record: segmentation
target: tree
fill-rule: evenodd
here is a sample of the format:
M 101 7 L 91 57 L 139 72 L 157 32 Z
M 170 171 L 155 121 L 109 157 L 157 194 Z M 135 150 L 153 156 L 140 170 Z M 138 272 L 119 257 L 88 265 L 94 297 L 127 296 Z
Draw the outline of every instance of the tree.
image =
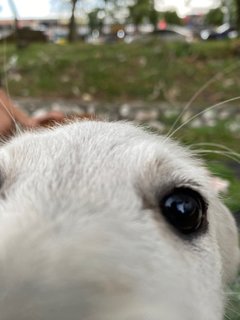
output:
M 70 17 L 68 26 L 69 28 L 68 34 L 68 38 L 69 42 L 72 42 L 76 40 L 76 18 L 75 16 L 77 5 L 82 1 L 78 0 L 61 0 L 55 1 L 57 0 L 52 0 L 51 3 L 53 9 L 58 9 L 58 11 L 69 12 L 70 10 Z
M 76 5 L 79 0 L 69 0 L 69 1 L 71 5 L 71 16 L 69 22 L 69 26 L 68 41 L 71 42 L 75 41 L 76 39 L 76 24 L 75 15 Z
M 136 0 L 134 4 L 130 6 L 129 7 L 129 12 L 131 20 L 132 20 L 136 27 L 137 27 L 146 20 L 146 19 L 156 27 L 156 24 L 158 19 L 158 15 L 154 7 L 154 0 Z
M 208 12 L 205 18 L 205 21 L 208 25 L 217 26 L 221 25 L 223 22 L 224 15 L 223 14 L 223 10 L 222 12 L 221 8 L 215 8 L 217 9 L 213 9 Z
M 240 36 L 240 0 L 235 0 L 235 4 L 236 18 L 236 26 Z
M 102 11 L 100 9 L 96 8 L 88 14 L 88 24 L 91 31 L 93 31 L 95 29 L 99 30 L 101 33 L 103 26 L 103 18 L 101 18 L 101 13 Z
M 154 27 L 154 29 L 157 29 L 157 25 L 159 20 L 159 16 L 157 11 L 153 8 L 155 7 L 152 7 L 149 12 L 149 21 Z
M 167 11 L 163 13 L 163 16 L 165 20 L 168 24 L 181 25 L 182 25 L 182 21 L 177 14 L 176 11 Z

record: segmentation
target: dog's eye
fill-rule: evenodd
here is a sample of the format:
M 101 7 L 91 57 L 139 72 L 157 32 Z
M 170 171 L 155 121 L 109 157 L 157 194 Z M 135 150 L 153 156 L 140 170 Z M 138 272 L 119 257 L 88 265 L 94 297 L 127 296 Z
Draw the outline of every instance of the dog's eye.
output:
M 162 213 L 169 223 L 171 224 L 181 232 L 187 234 L 194 232 L 200 229 L 206 219 L 207 206 L 201 195 L 194 191 L 188 188 L 176 188 L 170 193 L 162 199 L 160 205 Z

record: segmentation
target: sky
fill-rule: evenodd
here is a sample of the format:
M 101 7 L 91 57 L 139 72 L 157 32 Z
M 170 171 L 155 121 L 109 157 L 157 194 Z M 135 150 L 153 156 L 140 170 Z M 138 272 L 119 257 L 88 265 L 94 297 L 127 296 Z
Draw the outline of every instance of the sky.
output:
M 14 0 L 14 2 L 16 6 L 19 17 L 20 18 L 41 17 L 43 17 L 51 15 L 51 10 L 50 1 L 48 0 Z M 13 16 L 11 11 L 7 0 L 0 0 L 0 18 L 9 18 Z
M 14 0 L 17 10 L 19 18 L 39 18 L 50 17 L 54 15 L 51 9 L 50 0 Z M 190 2 L 191 4 L 187 7 L 185 4 L 186 0 L 156 0 L 156 6 L 159 10 L 164 9 L 170 9 L 168 8 L 176 9 L 179 15 L 183 16 L 191 11 L 195 12 L 199 10 L 203 10 L 212 7 L 216 6 L 220 0 L 191 0 Z M 8 4 L 9 0 L 0 0 L 0 19 L 8 18 L 12 18 L 12 13 Z
M 187 0 L 156 0 L 156 6 L 159 10 L 164 9 L 175 9 L 180 16 L 184 16 L 189 13 L 196 13 L 205 12 L 209 10 L 209 8 L 212 8 L 217 6 L 220 2 L 221 1 L 215 0 L 194 0 L 188 1 L 189 3 L 188 7 L 186 4 Z

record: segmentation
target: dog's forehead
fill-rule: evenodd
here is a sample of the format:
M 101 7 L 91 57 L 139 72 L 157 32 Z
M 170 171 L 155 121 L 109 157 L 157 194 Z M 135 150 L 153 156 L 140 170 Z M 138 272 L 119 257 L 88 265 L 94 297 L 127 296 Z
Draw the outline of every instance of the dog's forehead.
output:
M 12 140 L 4 149 L 8 155 L 6 163 L 10 163 L 14 170 L 18 171 L 27 170 L 28 175 L 32 170 L 45 171 L 48 169 L 55 171 L 60 170 L 62 176 L 71 172 L 71 176 L 81 174 L 81 177 L 89 175 L 93 175 L 97 173 L 98 177 L 111 178 L 108 184 L 115 179 L 125 180 L 138 179 L 144 184 L 148 182 L 164 185 L 173 183 L 178 184 L 191 184 L 196 187 L 200 187 L 208 185 L 207 177 L 208 175 L 199 161 L 193 158 L 185 149 L 169 139 L 149 133 L 128 123 L 114 123 L 91 121 L 83 121 L 55 128 L 54 130 L 45 130 L 33 133 L 27 133 Z

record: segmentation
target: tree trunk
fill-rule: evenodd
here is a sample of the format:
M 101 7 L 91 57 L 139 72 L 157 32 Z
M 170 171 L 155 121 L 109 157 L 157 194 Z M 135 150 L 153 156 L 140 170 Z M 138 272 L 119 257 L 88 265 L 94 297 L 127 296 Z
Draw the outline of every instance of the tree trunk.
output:
M 240 36 L 240 0 L 235 0 L 236 8 L 236 26 Z
M 76 4 L 78 0 L 71 0 L 72 5 L 71 16 L 69 22 L 69 26 L 68 41 L 70 42 L 74 42 L 76 39 L 76 27 L 75 14 Z

